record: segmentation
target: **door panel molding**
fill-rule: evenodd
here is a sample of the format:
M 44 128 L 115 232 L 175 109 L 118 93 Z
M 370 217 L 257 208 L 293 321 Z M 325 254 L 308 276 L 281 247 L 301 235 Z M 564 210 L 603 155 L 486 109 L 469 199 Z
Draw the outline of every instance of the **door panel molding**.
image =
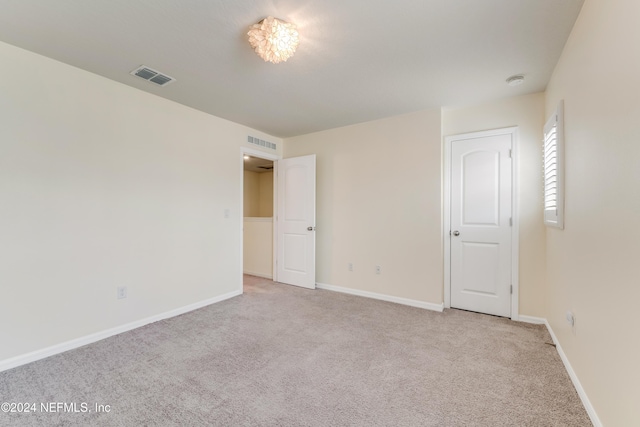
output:
M 518 267 L 519 261 L 519 223 L 518 200 L 518 127 L 513 127 L 454 135 L 445 137 L 444 148 L 443 187 L 443 237 L 444 259 L 444 308 L 451 308 L 451 240 L 450 236 L 451 226 L 451 195 L 452 145 L 453 141 L 462 141 L 472 139 L 505 135 L 510 135 L 512 142 L 511 156 L 512 160 L 512 169 L 511 184 L 512 188 L 511 201 L 512 228 L 511 237 L 511 282 L 512 286 L 511 303 L 511 320 L 519 320 L 519 271 Z

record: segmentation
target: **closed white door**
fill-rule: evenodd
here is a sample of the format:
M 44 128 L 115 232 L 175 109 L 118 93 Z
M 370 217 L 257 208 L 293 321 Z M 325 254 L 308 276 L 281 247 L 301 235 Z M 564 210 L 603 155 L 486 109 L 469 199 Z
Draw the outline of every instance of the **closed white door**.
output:
M 512 134 L 503 134 L 465 139 L 453 140 L 451 144 L 451 204 L 450 213 L 451 307 L 506 317 L 511 317 L 512 195 Z
M 315 241 L 316 159 L 315 155 L 306 156 L 279 160 L 277 167 L 277 192 L 278 196 L 277 225 L 277 281 L 306 288 L 315 289 Z

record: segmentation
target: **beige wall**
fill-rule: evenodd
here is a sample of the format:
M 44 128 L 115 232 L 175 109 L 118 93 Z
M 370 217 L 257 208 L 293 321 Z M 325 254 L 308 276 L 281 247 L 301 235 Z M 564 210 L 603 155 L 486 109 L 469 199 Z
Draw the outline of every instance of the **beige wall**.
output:
M 244 203 L 243 207 L 244 213 L 244 217 L 273 217 L 273 171 L 259 173 L 250 171 L 244 171 Z
M 243 205 L 244 217 L 259 217 L 260 201 L 260 196 L 259 173 L 245 170 L 244 172 L 243 189 Z
M 541 115 L 541 93 L 465 108 L 425 111 L 288 139 L 285 143 L 285 157 L 318 154 L 318 282 L 433 303 L 442 303 L 441 136 L 517 125 L 520 129 L 520 248 L 521 314 L 547 317 L 604 426 L 640 425 L 639 323 L 635 309 L 640 297 L 640 275 L 636 266 L 640 248 L 640 166 L 640 101 L 640 57 L 633 41 L 640 40 L 640 2 L 633 0 L 587 0 L 547 89 L 545 115 Z M 0 212 L 1 332 L 0 361 L 240 289 L 240 148 L 248 133 L 278 142 L 277 138 L 191 109 L 49 59 L 0 43 L 0 148 Z M 563 98 L 565 102 L 566 148 L 566 230 L 541 229 L 539 142 L 543 120 Z M 129 298 L 116 301 L 116 286 L 128 286 Z M 574 311 L 577 325 L 572 329 L 564 320 L 566 310 Z M 375 265 L 382 265 L 382 275 L 374 275 Z
M 249 134 L 279 142 L 276 138 L 0 42 L 0 163 L 0 338 L 0 362 L 38 350 L 232 292 L 241 290 L 241 148 Z M 116 300 L 116 287 L 128 286 L 128 299 Z
M 541 148 L 542 130 L 544 123 L 544 93 L 509 98 L 471 107 L 443 110 L 443 135 L 447 136 L 478 131 L 518 126 L 519 170 L 518 182 L 520 231 L 519 238 L 519 282 L 520 286 L 519 305 L 519 314 L 544 317 L 545 294 L 544 290 L 545 278 L 545 230 L 542 217 L 541 162 Z
M 440 304 L 443 300 L 441 212 L 441 156 L 440 109 L 425 111 L 306 135 L 285 140 L 284 156 L 290 157 L 317 154 L 317 282 L 425 302 Z M 381 265 L 382 274 L 375 275 L 375 265 Z M 350 261 L 354 266 L 354 272 L 347 271 Z
M 273 278 L 273 222 L 272 218 L 254 218 L 244 218 L 243 241 L 243 270 L 245 274 L 268 278 Z
M 273 278 L 273 221 L 266 221 L 262 218 L 273 218 L 273 172 L 260 172 L 244 171 L 244 202 L 243 255 L 243 273 L 268 278 Z
M 273 217 L 273 174 L 272 170 L 267 172 L 258 173 L 259 199 L 258 197 L 259 203 L 258 216 L 263 217 Z
M 547 317 L 603 424 L 607 426 L 625 426 L 640 425 L 640 321 L 638 317 L 640 294 L 640 155 L 640 58 L 637 45 L 640 38 L 640 3 L 636 0 L 587 0 L 577 21 L 548 87 L 546 104 L 547 114 L 551 114 L 560 100 L 565 102 L 566 174 L 565 230 L 547 229 L 548 308 Z M 577 325 L 572 329 L 564 320 L 566 310 L 574 310 Z

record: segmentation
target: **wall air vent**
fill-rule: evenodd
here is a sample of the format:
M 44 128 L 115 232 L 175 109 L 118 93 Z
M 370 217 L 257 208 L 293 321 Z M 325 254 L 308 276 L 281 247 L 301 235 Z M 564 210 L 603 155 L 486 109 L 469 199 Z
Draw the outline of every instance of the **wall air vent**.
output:
M 130 74 L 134 75 L 143 79 L 151 82 L 160 86 L 165 86 L 170 83 L 177 80 L 169 76 L 158 71 L 143 65 L 132 71 Z
M 271 142 L 250 136 L 249 135 L 247 141 L 251 144 L 266 148 L 273 150 L 276 150 L 277 148 L 276 144 Z

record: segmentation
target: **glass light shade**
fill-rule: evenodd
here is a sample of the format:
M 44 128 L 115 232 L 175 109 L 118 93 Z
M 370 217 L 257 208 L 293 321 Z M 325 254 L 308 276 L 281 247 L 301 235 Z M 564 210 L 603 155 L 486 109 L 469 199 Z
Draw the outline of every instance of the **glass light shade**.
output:
M 285 22 L 269 16 L 258 23 L 251 26 L 248 34 L 250 44 L 258 55 L 266 61 L 273 63 L 277 63 L 286 61 L 294 54 L 299 42 L 299 37 L 295 24 Z

